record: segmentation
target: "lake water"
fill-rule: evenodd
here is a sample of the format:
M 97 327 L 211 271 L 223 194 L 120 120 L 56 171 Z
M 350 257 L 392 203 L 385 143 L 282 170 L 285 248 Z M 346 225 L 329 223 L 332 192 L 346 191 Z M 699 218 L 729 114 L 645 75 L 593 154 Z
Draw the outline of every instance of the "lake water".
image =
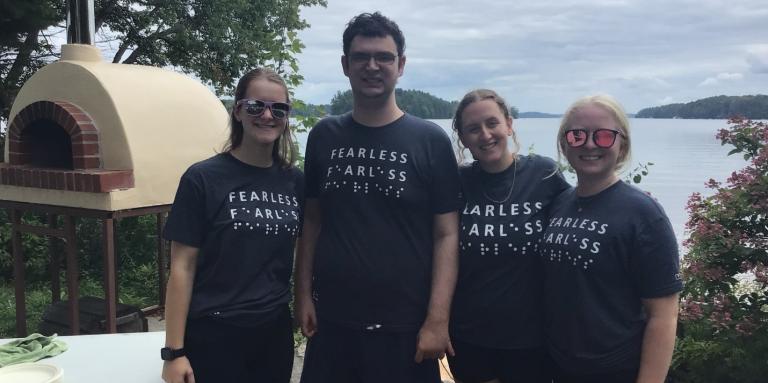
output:
M 711 177 L 722 182 L 734 171 L 743 167 L 746 163 L 740 155 L 727 156 L 732 146 L 722 146 L 715 136 L 718 130 L 728 126 L 726 120 L 648 119 L 630 119 L 631 133 L 633 142 L 632 163 L 627 169 L 632 170 L 640 163 L 653 162 L 648 175 L 644 177 L 638 186 L 652 194 L 663 206 L 671 221 L 679 242 L 684 239 L 687 214 L 685 207 L 689 196 L 696 191 L 708 196 L 711 192 L 703 186 Z M 528 153 L 530 148 L 537 154 L 556 158 L 555 138 L 560 120 L 555 118 L 543 119 L 516 119 L 514 124 L 521 146 L 521 153 Z M 451 120 L 433 120 L 451 135 Z M 303 152 L 307 134 L 303 134 L 298 137 Z M 570 182 L 575 183 L 575 176 L 568 176 Z

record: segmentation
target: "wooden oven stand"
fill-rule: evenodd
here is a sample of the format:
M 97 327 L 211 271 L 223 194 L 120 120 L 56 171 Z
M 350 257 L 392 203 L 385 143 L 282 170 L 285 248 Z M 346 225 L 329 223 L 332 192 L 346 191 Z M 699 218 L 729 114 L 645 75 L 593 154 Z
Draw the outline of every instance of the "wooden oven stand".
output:
M 26 322 L 25 281 L 25 263 L 22 251 L 22 233 L 26 233 L 60 238 L 65 242 L 67 294 L 69 298 L 69 316 L 71 335 L 79 335 L 79 271 L 77 254 L 75 220 L 80 217 L 101 219 L 102 224 L 103 251 L 104 263 L 103 277 L 106 311 L 106 328 L 109 333 L 117 333 L 116 320 L 117 294 L 114 221 L 123 218 L 152 214 L 156 215 L 157 252 L 159 285 L 159 308 L 165 305 L 165 274 L 167 267 L 167 246 L 161 235 L 166 215 L 172 205 L 161 205 L 114 211 L 109 211 L 0 200 L 0 207 L 8 210 L 12 228 L 12 251 L 14 266 L 14 280 L 16 311 L 16 336 L 23 337 L 27 335 Z M 51 259 L 52 302 L 57 302 L 61 299 L 59 271 L 60 258 L 53 250 L 51 237 L 49 241 L 49 252 Z M 21 220 L 23 213 L 30 211 L 46 214 L 48 227 L 23 224 Z M 63 228 L 57 228 L 57 215 L 63 215 Z

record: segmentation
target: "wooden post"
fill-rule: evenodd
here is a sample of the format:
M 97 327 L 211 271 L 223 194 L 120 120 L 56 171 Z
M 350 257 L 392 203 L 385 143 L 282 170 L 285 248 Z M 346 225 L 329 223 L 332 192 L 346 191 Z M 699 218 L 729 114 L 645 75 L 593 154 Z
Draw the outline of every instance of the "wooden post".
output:
M 55 248 L 57 241 L 55 236 L 48 236 L 48 247 L 50 262 L 51 290 L 52 297 L 51 298 L 52 303 L 60 302 L 61 298 L 60 267 L 60 261 L 61 259 L 59 254 Z M 57 215 L 52 213 L 47 215 L 47 223 L 50 229 L 55 229 L 57 225 Z
M 119 224 L 120 219 L 115 218 L 112 225 L 113 229 L 112 235 L 113 251 L 114 256 L 113 267 L 114 279 L 115 299 L 116 305 L 119 301 L 119 294 L 120 290 L 119 285 L 119 275 L 118 270 L 120 261 L 120 257 L 119 246 L 120 246 L 118 230 Z
M 111 218 L 105 218 L 102 222 L 102 232 L 104 264 L 104 282 L 106 313 L 106 331 L 109 333 L 117 333 L 116 322 L 116 307 L 117 299 L 116 292 L 115 269 L 114 227 L 114 220 Z
M 64 215 L 64 226 L 66 246 L 66 273 L 69 307 L 70 335 L 79 335 L 80 331 L 79 320 L 79 271 L 77 254 L 76 231 L 74 217 L 69 215 Z
M 12 250 L 14 265 L 14 282 L 16 310 L 16 333 L 17 337 L 24 337 L 27 335 L 26 322 L 25 285 L 25 264 L 22 249 L 22 237 L 20 228 L 22 212 L 16 209 L 9 209 L 9 213 L 12 225 L 12 230 L 11 234 L 12 240 Z

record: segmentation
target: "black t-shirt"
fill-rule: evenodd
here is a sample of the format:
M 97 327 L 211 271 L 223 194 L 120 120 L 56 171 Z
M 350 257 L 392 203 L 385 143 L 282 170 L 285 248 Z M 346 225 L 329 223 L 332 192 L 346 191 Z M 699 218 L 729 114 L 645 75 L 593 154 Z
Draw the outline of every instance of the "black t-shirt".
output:
M 667 296 L 682 290 L 677 242 L 668 218 L 661 207 L 653 198 L 636 188 L 620 181 L 594 196 L 580 198 L 575 193 L 575 189 L 569 189 L 559 196 L 552 206 L 550 220 L 539 247 L 540 254 L 545 263 L 545 292 L 547 312 L 547 333 L 550 352 L 557 363 L 564 369 L 572 373 L 585 374 L 638 368 L 646 319 L 641 299 Z
M 296 168 L 281 168 L 276 164 L 268 168 L 260 168 L 243 163 L 228 153 L 222 153 L 191 166 L 182 177 L 164 232 L 164 238 L 200 249 L 189 310 L 190 319 L 206 316 L 214 316 L 233 323 L 255 324 L 290 300 L 290 282 L 295 240 L 299 232 L 303 209 L 303 174 Z
M 458 210 L 460 206 L 457 164 L 447 135 L 437 125 L 407 114 L 388 125 L 380 127 L 368 127 L 355 122 L 349 113 L 326 118 L 311 130 L 308 140 L 305 167 L 307 178 L 307 198 L 319 198 L 322 214 L 322 225 L 315 251 L 314 285 L 318 314 L 321 319 L 354 326 L 378 324 L 387 329 L 417 329 L 424 320 L 429 298 L 432 271 L 433 221 L 435 215 Z
M 533 156 L 518 156 L 516 163 L 504 171 L 493 174 L 483 171 L 477 162 L 459 171 L 466 205 L 461 213 L 460 234 L 460 258 L 459 277 L 453 303 L 452 324 L 452 336 L 463 341 L 491 348 L 512 349 L 543 347 L 542 264 L 535 248 L 546 226 L 548 210 L 553 199 L 569 186 L 557 169 L 556 164 L 549 157 Z

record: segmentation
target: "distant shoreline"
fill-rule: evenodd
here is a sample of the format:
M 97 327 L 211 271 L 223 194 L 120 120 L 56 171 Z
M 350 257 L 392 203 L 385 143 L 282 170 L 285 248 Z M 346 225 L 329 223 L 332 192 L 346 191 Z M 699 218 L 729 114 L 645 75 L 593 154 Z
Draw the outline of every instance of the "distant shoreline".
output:
M 639 117 L 634 114 L 627 114 L 627 117 L 633 119 L 654 120 L 668 120 L 672 119 L 691 120 L 721 120 L 726 121 L 730 118 L 699 118 L 667 117 Z M 552 114 L 544 116 L 527 116 L 522 114 L 516 118 L 519 119 L 523 119 L 552 118 L 562 118 L 562 115 L 558 115 Z M 752 119 L 755 120 L 761 120 L 759 119 Z
M 669 104 L 642 109 L 637 112 L 637 116 L 643 118 L 702 119 L 727 119 L 736 116 L 754 120 L 768 119 L 768 95 L 760 95 L 728 96 L 723 95 L 705 98 L 686 103 L 681 103 Z

